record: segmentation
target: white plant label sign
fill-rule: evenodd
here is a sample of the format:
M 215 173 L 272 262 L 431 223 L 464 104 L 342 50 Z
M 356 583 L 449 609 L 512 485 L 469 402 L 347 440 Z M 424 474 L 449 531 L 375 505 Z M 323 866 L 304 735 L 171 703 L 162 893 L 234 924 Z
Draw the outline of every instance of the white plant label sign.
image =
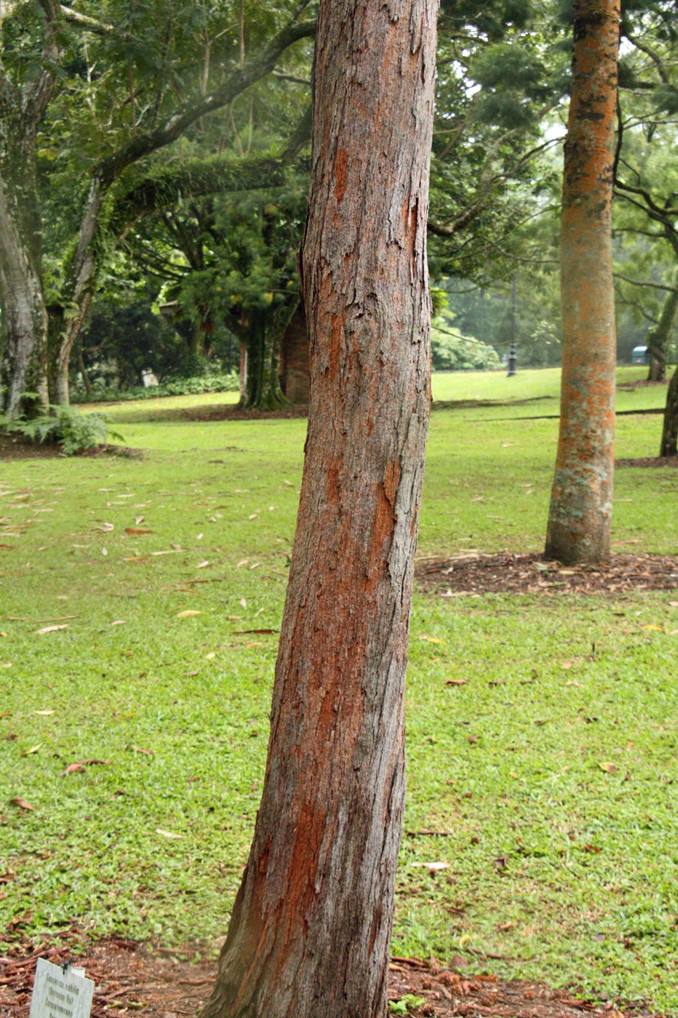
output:
M 95 983 L 84 976 L 84 970 L 70 967 L 66 970 L 43 959 L 38 959 L 31 1002 L 30 1018 L 90 1018 Z

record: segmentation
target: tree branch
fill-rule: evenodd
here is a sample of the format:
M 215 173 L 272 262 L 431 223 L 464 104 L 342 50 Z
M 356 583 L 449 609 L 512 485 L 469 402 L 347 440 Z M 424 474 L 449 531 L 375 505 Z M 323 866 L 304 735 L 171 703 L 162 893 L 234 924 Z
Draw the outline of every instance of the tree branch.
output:
M 655 283 L 651 281 L 642 281 L 633 279 L 620 272 L 612 273 L 616 279 L 620 279 L 632 285 L 639 287 L 649 288 L 678 293 L 678 287 L 671 285 Z
M 106 186 L 111 184 L 126 167 L 157 150 L 172 143 L 192 124 L 204 116 L 224 107 L 249 87 L 272 71 L 283 52 L 298 40 L 311 37 L 315 34 L 315 22 L 304 22 L 297 24 L 289 24 L 278 33 L 259 57 L 244 67 L 235 69 L 220 88 L 193 104 L 175 112 L 158 128 L 133 138 L 116 152 L 101 161 L 93 174 Z
M 38 123 L 44 114 L 54 92 L 56 81 L 56 66 L 61 56 L 61 51 L 57 37 L 60 10 L 57 0 L 39 0 L 45 16 L 45 40 L 43 45 L 42 58 L 43 68 L 35 81 L 24 89 L 22 100 L 22 105 L 30 123 L 34 125 Z
M 114 25 L 99 21 L 96 19 L 83 14 L 64 4 L 59 4 L 59 10 L 65 21 L 87 30 L 95 34 L 105 36 L 118 35 L 122 38 L 129 38 L 128 34 L 119 33 Z

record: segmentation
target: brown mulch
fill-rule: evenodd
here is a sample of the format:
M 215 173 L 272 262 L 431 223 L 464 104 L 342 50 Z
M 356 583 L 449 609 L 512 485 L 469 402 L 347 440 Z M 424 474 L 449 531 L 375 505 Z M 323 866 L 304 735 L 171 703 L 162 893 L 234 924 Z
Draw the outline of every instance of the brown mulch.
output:
M 459 968 L 448 968 L 437 963 L 395 957 L 391 962 L 389 997 L 395 1001 L 409 994 L 426 1001 L 409 1014 L 431 1018 L 569 1018 L 621 1018 L 651 1014 L 640 1007 L 633 1007 L 621 1013 L 610 1005 L 596 1007 L 563 991 L 524 981 L 505 982 L 487 974 L 469 975 Z M 215 963 L 202 961 L 195 949 L 184 952 L 152 952 L 141 945 L 118 936 L 84 946 L 84 952 L 76 961 L 96 983 L 92 1018 L 142 1011 L 145 1018 L 179 1018 L 196 1015 L 209 994 L 216 972 Z M 67 946 L 56 948 L 45 943 L 36 947 L 27 944 L 0 958 L 0 1018 L 28 1018 L 34 973 L 38 958 L 42 957 L 60 965 L 76 959 Z M 74 948 L 78 946 L 77 934 L 72 936 Z
M 661 387 L 667 388 L 668 384 L 668 378 L 660 381 L 645 379 L 638 380 L 619 384 L 617 388 L 620 390 L 629 391 L 633 391 L 644 388 Z
M 615 466 L 618 468 L 632 467 L 641 468 L 654 468 L 671 467 L 678 468 L 678 456 L 664 456 L 662 457 L 623 458 L 615 460 Z
M 443 596 L 451 597 L 467 595 L 478 596 L 489 593 L 548 594 L 570 593 L 589 594 L 678 589 L 678 556 L 640 555 L 615 555 L 605 565 L 566 567 L 556 562 L 545 562 L 539 554 L 518 554 L 504 552 L 496 554 L 467 553 L 447 558 L 419 559 L 416 572 L 420 587 L 438 592 Z
M 20 460 L 40 458 L 66 458 L 59 445 L 54 444 L 42 444 L 32 442 L 19 435 L 0 435 L 0 460 Z M 76 454 L 80 458 L 94 458 L 112 456 L 133 459 L 143 459 L 143 454 L 141 450 L 110 444 L 103 444 L 93 448 L 84 450 Z

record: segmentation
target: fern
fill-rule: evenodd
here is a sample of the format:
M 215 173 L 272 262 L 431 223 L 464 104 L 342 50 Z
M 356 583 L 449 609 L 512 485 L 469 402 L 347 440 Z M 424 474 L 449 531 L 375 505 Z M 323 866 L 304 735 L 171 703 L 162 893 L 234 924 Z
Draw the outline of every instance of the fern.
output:
M 65 455 L 69 456 L 106 443 L 108 436 L 124 441 L 123 437 L 117 432 L 109 432 L 107 420 L 103 414 L 98 413 L 84 414 L 71 407 L 53 406 L 51 415 L 43 415 L 29 419 L 9 420 L 5 417 L 0 417 L 0 429 L 8 433 L 16 433 L 21 434 L 30 441 L 42 444 L 52 442 L 60 444 Z

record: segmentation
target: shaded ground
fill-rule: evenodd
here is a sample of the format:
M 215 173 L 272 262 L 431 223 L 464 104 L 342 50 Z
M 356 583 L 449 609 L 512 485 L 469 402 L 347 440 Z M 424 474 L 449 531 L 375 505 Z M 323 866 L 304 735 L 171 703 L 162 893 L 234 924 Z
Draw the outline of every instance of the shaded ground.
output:
M 630 467 L 639 468 L 650 468 L 671 467 L 678 468 L 678 456 L 665 456 L 661 457 L 652 457 L 624 458 L 616 460 L 615 466 L 618 468 Z
M 162 953 L 153 955 L 134 942 L 119 937 L 85 946 L 85 954 L 76 961 L 96 983 L 92 1018 L 141 1011 L 146 1018 L 170 1018 L 196 1014 L 206 999 L 215 976 L 215 963 L 197 960 L 197 953 L 190 951 L 182 955 Z M 607 1007 L 595 1007 L 564 992 L 527 982 L 504 982 L 486 974 L 471 976 L 457 970 L 413 959 L 397 958 L 392 960 L 389 996 L 393 1002 L 412 996 L 407 1014 L 432 1018 L 467 1016 L 490 1018 L 579 1018 L 583 1015 L 622 1018 L 624 1013 Z M 62 966 L 74 958 L 67 946 L 58 949 L 45 943 L 37 947 L 27 944 L 0 958 L 0 1018 L 28 1018 L 35 967 L 40 956 Z M 638 1007 L 626 1014 L 649 1014 Z M 77 934 L 73 938 L 75 947 L 79 941 Z
M 587 594 L 678 589 L 678 557 L 653 555 L 614 555 L 608 564 L 597 566 L 565 567 L 556 562 L 545 562 L 539 554 L 517 554 L 504 552 L 497 554 L 465 554 L 445 559 L 435 558 L 420 560 L 417 566 L 417 577 L 421 586 L 439 591 L 442 596 L 482 595 L 488 593 L 576 593 Z
M 40 458 L 64 458 L 65 455 L 59 445 L 52 443 L 42 444 L 30 441 L 19 435 L 6 435 L 0 434 L 0 460 L 16 460 Z M 135 459 L 143 458 L 141 451 L 124 446 L 109 444 L 104 444 L 75 454 L 81 457 L 92 458 L 103 456 L 111 456 Z

